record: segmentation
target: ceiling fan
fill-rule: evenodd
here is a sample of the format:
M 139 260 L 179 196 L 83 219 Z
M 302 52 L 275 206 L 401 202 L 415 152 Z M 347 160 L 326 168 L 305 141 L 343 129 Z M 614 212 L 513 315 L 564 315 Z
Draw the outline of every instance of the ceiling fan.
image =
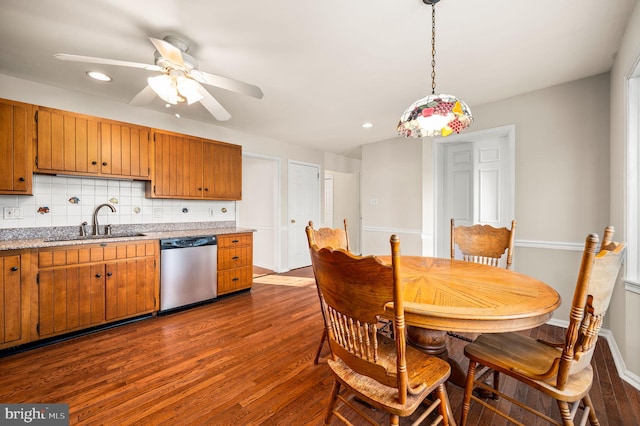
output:
M 160 72 L 161 74 L 149 77 L 147 86 L 134 97 L 129 103 L 135 105 L 145 105 L 158 96 L 168 103 L 175 105 L 182 102 L 192 103 L 199 102 L 219 121 L 225 121 L 231 118 L 230 114 L 201 84 L 208 85 L 251 96 L 259 99 L 263 97 L 263 92 L 259 87 L 243 82 L 198 70 L 198 63 L 192 56 L 187 53 L 189 47 L 188 43 L 176 36 L 167 36 L 162 40 L 151 37 L 149 39 L 156 49 L 155 56 L 155 64 L 149 64 L 93 57 L 60 53 L 53 55 L 59 60 L 121 66 Z

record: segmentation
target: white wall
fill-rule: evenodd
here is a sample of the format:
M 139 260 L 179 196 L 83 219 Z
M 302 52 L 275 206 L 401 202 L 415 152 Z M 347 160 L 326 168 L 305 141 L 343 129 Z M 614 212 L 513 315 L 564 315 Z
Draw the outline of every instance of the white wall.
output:
M 610 168 L 611 172 L 610 187 L 611 199 L 610 214 L 621 239 L 628 239 L 626 221 L 639 221 L 639 218 L 627 218 L 625 210 L 627 201 L 626 192 L 626 162 L 627 98 L 626 94 L 627 80 L 640 61 L 640 4 L 637 3 L 626 30 L 620 49 L 616 56 L 611 73 L 610 150 Z M 626 288 L 622 279 L 616 287 L 608 314 L 609 326 L 612 332 L 625 365 L 617 368 L 627 369 L 627 374 L 633 375 L 640 384 L 640 334 L 637 329 L 640 322 L 640 295 Z M 622 277 L 627 276 L 623 264 Z M 629 141 L 637 144 L 639 141 Z
M 420 140 L 410 139 L 393 139 L 393 140 L 364 145 L 362 151 L 361 201 L 362 221 L 362 252 L 366 254 L 390 254 L 389 239 L 392 233 L 400 236 L 402 253 L 418 255 L 422 254 L 423 190 L 423 144 Z

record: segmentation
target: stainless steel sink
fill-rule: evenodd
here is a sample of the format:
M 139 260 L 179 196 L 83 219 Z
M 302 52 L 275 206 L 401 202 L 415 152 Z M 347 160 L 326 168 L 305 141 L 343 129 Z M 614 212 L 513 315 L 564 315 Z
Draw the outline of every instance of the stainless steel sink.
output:
M 45 242 L 52 242 L 75 241 L 91 240 L 108 239 L 118 238 L 137 237 L 143 236 L 146 234 L 138 233 L 122 233 L 118 234 L 100 235 L 78 236 L 65 236 L 46 238 L 42 240 Z

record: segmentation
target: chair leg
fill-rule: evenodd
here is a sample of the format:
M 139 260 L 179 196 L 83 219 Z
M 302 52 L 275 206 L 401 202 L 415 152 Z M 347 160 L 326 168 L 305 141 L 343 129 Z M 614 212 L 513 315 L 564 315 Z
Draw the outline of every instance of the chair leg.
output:
M 449 418 L 453 416 L 445 384 L 443 383 L 436 388 L 436 398 L 440 399 L 440 403 L 439 410 L 442 417 L 442 422 L 441 422 L 444 426 L 448 426 L 450 422 L 449 423 Z
M 475 375 L 477 364 L 474 360 L 469 360 L 469 366 L 467 374 L 467 378 L 465 388 L 461 418 L 460 422 L 461 426 L 465 426 L 467 421 L 468 414 L 470 409 L 471 396 L 473 391 Z
M 495 370 L 493 372 L 493 386 L 496 391 L 499 391 L 500 375 L 499 371 Z M 493 393 L 492 395 L 492 399 L 497 401 L 498 399 L 499 401 L 499 394 L 497 393 Z
M 338 394 L 340 390 L 340 384 L 338 380 L 335 380 L 331 394 L 330 400 L 327 412 L 325 419 L 325 425 L 329 425 L 333 416 L 333 411 L 338 398 Z
M 556 400 L 557 404 L 559 408 L 562 419 L 563 425 L 566 426 L 574 426 L 573 417 L 572 419 L 571 410 L 569 405 L 566 401 L 562 401 Z
M 589 409 L 588 418 L 589 416 L 589 421 L 592 426 L 599 426 L 600 424 L 597 418 L 591 399 L 589 394 L 587 394 L 582 400 L 583 403 L 585 407 Z
M 318 364 L 319 360 L 324 344 L 325 340 L 327 340 L 327 333 L 325 328 L 323 328 L 323 332 L 319 346 L 314 360 L 314 364 Z

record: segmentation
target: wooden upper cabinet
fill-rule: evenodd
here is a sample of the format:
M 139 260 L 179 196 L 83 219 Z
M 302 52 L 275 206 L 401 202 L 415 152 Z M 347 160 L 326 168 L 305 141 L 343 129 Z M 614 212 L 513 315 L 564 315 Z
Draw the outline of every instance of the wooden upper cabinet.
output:
M 242 196 L 242 151 L 240 146 L 213 142 L 205 142 L 204 155 L 203 154 L 204 166 L 204 175 L 205 197 L 214 199 L 225 200 L 241 200 Z
M 37 107 L 36 172 L 126 178 L 148 180 L 150 176 L 149 129 L 134 125 L 106 120 L 95 117 L 42 107 Z
M 143 180 L 150 179 L 150 128 L 110 121 L 102 120 L 100 124 L 101 158 L 101 174 L 126 177 Z
M 155 130 L 153 138 L 153 173 L 151 181 L 147 187 L 147 197 L 156 198 L 229 200 L 239 200 L 241 196 L 241 189 L 242 177 L 241 170 L 242 152 L 240 146 L 234 145 L 178 134 Z
M 32 176 L 33 170 L 32 149 L 33 126 L 31 105 L 0 99 L 0 194 L 21 194 L 28 195 L 32 194 Z

